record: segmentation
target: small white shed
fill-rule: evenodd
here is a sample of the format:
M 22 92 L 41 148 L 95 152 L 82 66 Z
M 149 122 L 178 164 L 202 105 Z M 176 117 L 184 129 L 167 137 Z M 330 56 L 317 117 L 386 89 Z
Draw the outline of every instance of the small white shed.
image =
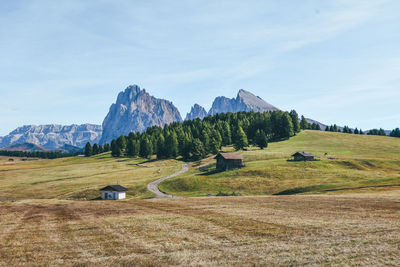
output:
M 116 200 L 125 199 L 126 195 L 127 188 L 124 187 L 120 185 L 109 185 L 99 190 L 102 192 L 102 199 L 105 200 Z

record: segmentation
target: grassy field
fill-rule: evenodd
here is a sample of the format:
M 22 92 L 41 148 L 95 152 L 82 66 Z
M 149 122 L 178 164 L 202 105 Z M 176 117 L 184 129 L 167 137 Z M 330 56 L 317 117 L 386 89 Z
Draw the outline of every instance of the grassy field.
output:
M 233 192 L 246 195 L 321 193 L 344 193 L 364 191 L 389 190 L 400 187 L 400 138 L 376 136 L 356 135 L 316 131 L 304 131 L 289 140 L 276 143 L 270 143 L 268 148 L 264 150 L 252 148 L 247 151 L 241 152 L 245 159 L 246 167 L 239 170 L 215 173 L 215 161 L 212 157 L 193 164 L 190 172 L 166 181 L 162 183 L 160 188 L 165 192 L 176 195 L 185 196 L 203 196 L 220 192 L 228 194 Z M 321 161 L 309 162 L 288 162 L 290 155 L 297 151 L 306 151 L 311 152 L 320 157 Z
M 391 191 L 390 193 L 327 195 L 201 198 L 112 201 L 25 200 L 16 202 L 0 202 L 0 266 L 32 265 L 37 266 L 163 266 L 167 265 L 200 266 L 299 265 L 359 265 L 376 266 L 385 265 L 398 266 L 400 262 L 400 191 Z
M 96 198 L 100 196 L 99 189 L 108 184 L 114 184 L 119 183 L 128 188 L 127 198 L 148 198 L 154 195 L 147 190 L 147 183 L 159 178 L 173 173 L 181 169 L 181 162 L 173 160 L 146 162 L 142 159 L 133 159 L 125 158 L 117 159 L 113 158 L 108 154 L 102 154 L 89 158 L 75 157 L 50 160 L 35 160 L 26 162 L 22 162 L 17 157 L 14 162 L 9 162 L 7 157 L 0 158 L 0 200 L 43 199 L 78 199 L 87 200 Z

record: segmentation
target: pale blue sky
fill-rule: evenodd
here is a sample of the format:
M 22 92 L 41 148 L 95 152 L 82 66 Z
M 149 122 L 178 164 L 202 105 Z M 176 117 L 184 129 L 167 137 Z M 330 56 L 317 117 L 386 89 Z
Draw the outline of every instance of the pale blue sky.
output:
M 400 126 L 400 0 L 350 0 L 224 1 L 141 1 L 103 0 L 97 1 L 1 0 L 0 8 L 0 135 L 4 135 L 19 126 L 26 124 L 44 124 L 101 123 L 118 94 L 130 84 L 136 84 L 147 89 L 154 96 L 171 100 L 179 109 L 183 118 L 195 102 L 209 109 L 214 98 L 220 95 L 234 97 L 239 89 L 246 89 L 284 110 L 296 109 L 299 113 L 327 124 L 335 123 L 366 129 L 377 127 L 389 129 Z

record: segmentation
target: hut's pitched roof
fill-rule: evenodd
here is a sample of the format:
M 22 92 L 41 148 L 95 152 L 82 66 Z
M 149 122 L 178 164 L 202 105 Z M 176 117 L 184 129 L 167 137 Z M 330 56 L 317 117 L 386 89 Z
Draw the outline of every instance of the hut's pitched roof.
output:
M 127 191 L 127 188 L 124 187 L 120 185 L 109 185 L 105 187 L 99 190 L 102 191 L 115 191 L 122 192 Z
M 312 157 L 316 156 L 311 153 L 302 151 L 303 152 L 297 152 L 291 156 L 293 156 L 300 155 L 304 157 Z
M 243 160 L 244 159 L 242 155 L 238 153 L 218 153 L 215 158 L 215 159 L 219 158 L 223 157 L 221 158 L 228 159 L 239 159 Z

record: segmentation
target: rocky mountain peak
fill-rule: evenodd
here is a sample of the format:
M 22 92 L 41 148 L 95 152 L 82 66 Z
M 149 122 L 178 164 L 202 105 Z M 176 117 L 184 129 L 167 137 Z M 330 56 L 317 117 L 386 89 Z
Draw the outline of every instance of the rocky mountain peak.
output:
M 169 101 L 163 99 L 159 99 L 152 96 L 143 89 L 136 85 L 132 85 L 127 87 L 124 91 L 119 93 L 117 98 L 117 102 L 111 105 L 109 112 L 103 122 L 103 133 L 100 142 L 102 144 L 106 143 L 122 135 L 126 135 L 132 132 L 142 132 L 151 126 L 162 126 L 177 121 L 182 121 L 181 115 L 176 107 Z
M 207 116 L 207 113 L 205 109 L 201 106 L 197 104 L 195 104 L 191 109 L 189 113 L 187 113 L 185 120 L 192 120 L 198 118 L 202 119 Z
M 208 115 L 214 115 L 220 113 L 248 111 L 264 112 L 278 110 L 276 107 L 268 103 L 259 97 L 241 88 L 238 93 L 236 98 L 229 99 L 223 96 L 217 97 L 214 101 Z

